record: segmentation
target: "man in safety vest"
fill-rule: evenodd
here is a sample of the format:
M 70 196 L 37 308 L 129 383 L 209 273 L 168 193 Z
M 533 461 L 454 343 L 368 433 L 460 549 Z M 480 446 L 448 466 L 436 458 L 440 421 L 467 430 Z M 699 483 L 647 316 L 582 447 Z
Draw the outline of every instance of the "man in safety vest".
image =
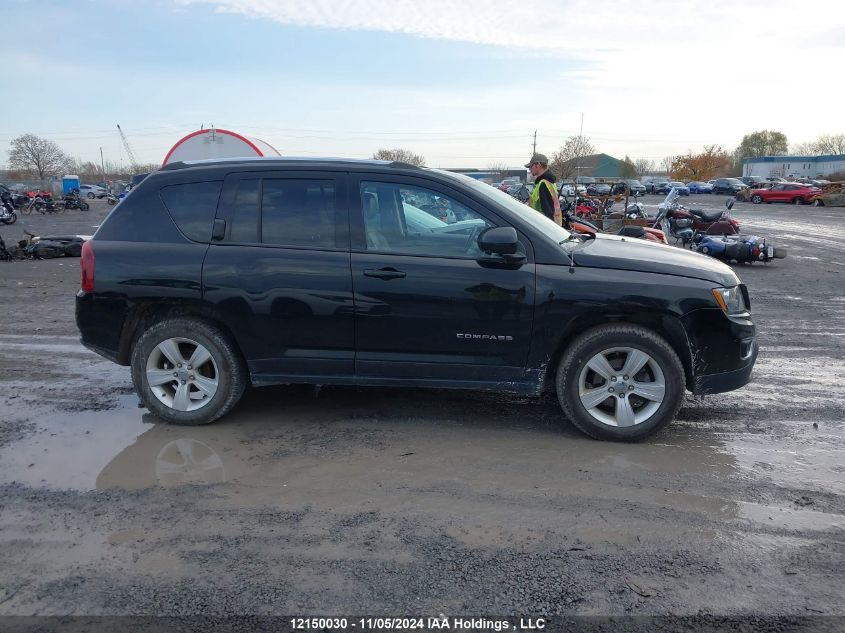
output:
M 526 166 L 535 180 L 535 185 L 529 200 L 530 206 L 540 212 L 560 225 L 562 224 L 562 217 L 558 193 L 555 183 L 555 176 L 548 168 L 548 158 L 542 154 L 536 152 Z

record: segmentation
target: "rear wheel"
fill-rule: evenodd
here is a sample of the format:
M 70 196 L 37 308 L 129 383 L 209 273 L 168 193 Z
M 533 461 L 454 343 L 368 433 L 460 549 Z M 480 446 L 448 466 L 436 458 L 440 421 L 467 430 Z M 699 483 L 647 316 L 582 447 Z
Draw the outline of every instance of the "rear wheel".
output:
M 796 205 L 803 205 L 804 203 L 803 199 L 800 197 L 795 197 L 794 199 L 793 197 L 792 203 Z
M 761 196 L 756 194 L 751 197 L 751 202 L 755 204 L 761 204 L 763 200 Z
M 781 259 L 787 257 L 787 249 L 783 247 L 775 247 L 773 250 L 773 257 L 777 259 Z
M 92 199 L 96 198 L 95 197 L 95 194 L 92 192 L 90 192 L 87 194 L 87 198 Z
M 639 441 L 662 429 L 673 419 L 681 405 L 684 392 L 684 369 L 676 353 L 662 337 L 643 327 L 626 324 L 614 324 L 596 327 L 578 336 L 568 347 L 559 364 L 556 379 L 557 396 L 564 412 L 576 427 L 586 434 L 597 439 L 624 441 Z
M 164 421 L 184 425 L 208 424 L 223 416 L 237 404 L 247 384 L 246 372 L 235 347 L 224 334 L 204 321 L 188 318 L 172 318 L 160 322 L 143 332 L 134 345 L 131 362 L 133 383 L 141 401 L 151 412 Z

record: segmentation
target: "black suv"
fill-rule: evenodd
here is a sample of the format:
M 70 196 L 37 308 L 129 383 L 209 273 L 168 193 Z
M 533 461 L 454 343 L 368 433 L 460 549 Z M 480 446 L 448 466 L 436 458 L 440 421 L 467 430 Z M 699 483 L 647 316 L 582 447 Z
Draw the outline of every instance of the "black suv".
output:
M 713 194 L 723 194 L 734 195 L 748 187 L 745 183 L 736 178 L 720 178 L 713 181 Z
M 173 163 L 150 175 L 117 205 L 82 251 L 82 286 L 77 295 L 76 317 L 83 344 L 117 363 L 130 366 L 135 387 L 144 405 L 165 422 L 204 425 L 232 410 L 246 387 L 290 383 L 480 389 L 536 395 L 554 390 L 568 419 L 596 439 L 639 440 L 669 423 L 682 403 L 685 387 L 697 395 L 732 390 L 748 383 L 757 352 L 747 290 L 728 266 L 703 255 L 635 239 L 601 235 L 577 236 L 499 190 L 459 174 L 390 162 L 261 158 Z M 430 204 L 449 207 L 456 219 L 446 223 L 422 209 Z

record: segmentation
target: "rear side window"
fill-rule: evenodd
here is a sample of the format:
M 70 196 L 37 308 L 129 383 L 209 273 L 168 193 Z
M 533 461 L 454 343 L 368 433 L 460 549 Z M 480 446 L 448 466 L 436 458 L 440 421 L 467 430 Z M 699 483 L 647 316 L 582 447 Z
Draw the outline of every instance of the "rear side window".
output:
M 99 240 L 162 243 L 174 243 L 185 242 L 185 238 L 179 232 L 163 204 L 156 187 L 142 184 L 131 191 L 120 203 L 116 205 L 97 231 L 94 237 Z
M 222 185 L 222 181 L 212 181 L 174 185 L 163 187 L 160 192 L 161 197 L 172 218 L 179 228 L 189 239 L 200 242 L 210 242 L 213 224 Z
M 336 213 L 335 190 L 333 181 L 288 179 L 265 179 L 262 183 L 261 210 L 261 241 L 266 244 L 320 248 L 334 248 L 336 244 Z
M 232 203 L 232 210 L 231 217 L 232 227 L 229 239 L 234 242 L 259 243 L 259 235 L 260 221 L 258 199 L 259 199 L 260 179 L 246 179 L 238 181 Z

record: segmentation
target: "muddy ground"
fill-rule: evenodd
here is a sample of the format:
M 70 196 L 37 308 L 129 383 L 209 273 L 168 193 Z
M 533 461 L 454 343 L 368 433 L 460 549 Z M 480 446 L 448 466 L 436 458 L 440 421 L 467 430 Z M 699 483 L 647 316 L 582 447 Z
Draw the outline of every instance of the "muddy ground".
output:
M 161 424 L 137 405 L 128 372 L 79 346 L 72 313 L 79 268 L 77 259 L 0 263 L 0 615 L 364 614 L 681 615 L 693 623 L 708 616 L 812 616 L 804 625 L 839 627 L 845 608 L 845 209 L 738 204 L 735 213 L 745 231 L 768 236 L 790 250 L 786 260 L 737 269 L 750 290 L 762 347 L 751 385 L 730 394 L 687 400 L 673 426 L 644 444 L 624 445 L 587 440 L 569 425 L 555 403 L 489 394 L 341 388 L 267 388 L 250 392 L 232 414 L 210 427 L 183 428 Z M 27 228 L 37 233 L 90 233 L 109 209 L 97 200 L 88 214 L 26 217 L 0 233 L 9 243 Z M 723 198 L 693 196 L 694 205 L 716 207 Z

